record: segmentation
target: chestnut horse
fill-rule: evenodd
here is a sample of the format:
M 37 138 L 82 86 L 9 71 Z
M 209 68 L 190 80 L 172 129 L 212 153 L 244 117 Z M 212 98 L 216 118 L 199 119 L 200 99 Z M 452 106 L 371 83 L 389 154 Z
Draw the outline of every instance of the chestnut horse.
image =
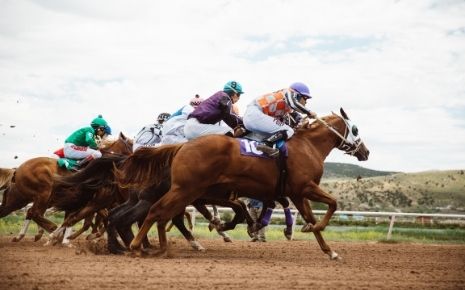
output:
M 273 200 L 277 198 L 274 194 L 279 172 L 274 160 L 253 157 L 241 155 L 239 140 L 221 135 L 208 135 L 193 140 L 184 144 L 161 147 L 157 150 L 137 152 L 128 158 L 118 174 L 119 186 L 129 186 L 140 190 L 160 181 L 163 166 L 170 165 L 172 182 L 170 189 L 160 200 L 153 205 L 137 235 L 131 243 L 130 248 L 137 251 L 141 250 L 141 241 L 153 224 L 157 222 L 160 244 L 160 254 L 167 254 L 166 223 L 176 214 L 183 210 L 186 206 L 202 196 L 216 195 L 218 188 L 228 189 L 240 193 L 247 193 L 248 197 L 261 200 Z M 340 149 L 362 161 L 368 159 L 369 152 L 359 136 L 357 127 L 352 124 L 342 107 L 340 116 L 334 113 L 296 130 L 295 135 L 287 142 L 288 154 L 287 160 L 288 176 L 284 191 L 294 204 L 307 223 L 302 230 L 313 232 L 323 252 L 333 259 L 339 259 L 338 254 L 330 249 L 321 235 L 337 208 L 337 200 L 319 187 L 324 168 L 324 160 L 334 148 Z M 328 210 L 322 219 L 317 222 L 313 214 L 308 200 L 324 203 L 328 205 Z
M 143 192 L 130 192 L 126 189 L 116 186 L 114 179 L 114 168 L 118 168 L 125 160 L 126 156 L 110 156 L 100 158 L 93 161 L 86 167 L 73 175 L 55 178 L 51 196 L 49 200 L 49 205 L 60 211 L 72 212 L 65 219 L 62 225 L 50 235 L 51 244 L 55 244 L 63 236 L 63 244 L 71 246 L 69 240 L 73 238 L 65 231 L 81 220 L 88 217 L 92 218 L 94 214 L 104 209 L 111 209 L 109 218 L 110 224 L 105 223 L 108 235 L 108 248 L 110 253 L 119 254 L 126 250 L 119 244 L 116 234 L 116 230 L 128 248 L 133 236 L 131 228 L 133 223 L 138 222 L 142 223 L 151 206 L 169 190 L 170 186 L 169 170 L 165 170 L 165 179 L 158 185 L 150 188 Z M 229 226 L 233 227 L 245 218 L 252 222 L 245 208 L 245 204 L 241 204 L 240 201 L 229 201 L 219 200 L 220 205 L 232 207 L 236 214 L 234 220 L 223 225 L 225 227 Z M 193 248 L 197 250 L 205 250 L 184 225 L 183 220 L 184 211 L 173 218 L 173 223 Z M 202 213 L 207 220 L 214 219 L 204 204 L 209 203 L 215 203 L 215 200 L 196 200 L 194 205 L 198 211 Z M 150 246 L 147 239 L 144 246 Z M 138 149 L 142 150 L 158 150 L 156 149 Z
M 58 166 L 56 159 L 47 157 L 38 157 L 26 161 L 19 166 L 16 170 L 10 185 L 4 193 L 3 202 L 0 208 L 0 218 L 5 216 L 12 212 L 21 208 L 32 202 L 32 207 L 28 209 L 23 227 L 19 235 L 13 241 L 20 241 L 24 236 L 30 221 L 33 220 L 42 228 L 49 232 L 53 232 L 57 227 L 54 223 L 44 217 L 44 213 L 49 206 L 49 200 L 53 184 L 53 179 L 54 175 L 66 176 L 73 173 Z M 128 155 L 132 153 L 132 141 L 121 133 L 116 141 L 104 141 L 100 149 L 103 155 L 121 154 Z

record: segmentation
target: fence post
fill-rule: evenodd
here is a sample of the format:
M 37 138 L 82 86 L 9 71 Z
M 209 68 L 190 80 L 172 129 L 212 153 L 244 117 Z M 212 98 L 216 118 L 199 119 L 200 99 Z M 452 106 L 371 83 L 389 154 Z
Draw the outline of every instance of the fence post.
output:
M 192 227 L 192 231 L 193 233 L 195 229 L 196 213 L 196 209 L 194 208 L 193 207 L 191 217 Z
M 387 240 L 390 240 L 392 235 L 392 230 L 394 225 L 395 219 L 395 215 L 392 215 L 391 218 L 389 228 L 387 235 Z

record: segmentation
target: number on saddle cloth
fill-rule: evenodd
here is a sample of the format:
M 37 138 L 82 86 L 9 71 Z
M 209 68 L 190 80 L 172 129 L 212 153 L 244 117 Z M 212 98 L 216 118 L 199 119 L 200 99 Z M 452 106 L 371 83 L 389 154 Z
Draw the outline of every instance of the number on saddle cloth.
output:
M 269 159 L 273 159 L 275 158 L 269 156 L 256 148 L 258 144 L 262 143 L 265 138 L 260 138 L 260 141 L 251 139 L 237 138 L 239 142 L 240 146 L 240 151 L 241 155 L 249 156 L 258 157 Z M 286 157 L 288 156 L 288 152 L 286 143 L 283 141 L 284 142 L 282 145 L 278 146 L 280 153 L 280 155 Z M 249 137 L 249 135 L 246 136 Z

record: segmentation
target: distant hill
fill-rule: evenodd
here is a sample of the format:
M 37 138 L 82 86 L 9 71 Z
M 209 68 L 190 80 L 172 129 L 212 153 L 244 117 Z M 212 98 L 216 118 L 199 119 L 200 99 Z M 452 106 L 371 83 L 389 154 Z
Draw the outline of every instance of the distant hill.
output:
M 323 179 L 346 178 L 351 179 L 356 178 L 359 176 L 363 178 L 368 177 L 382 176 L 391 175 L 399 172 L 381 171 L 373 170 L 369 169 L 356 165 L 343 163 L 325 162 L 324 165 L 324 172 Z
M 430 171 L 414 173 L 396 173 L 370 170 L 358 166 L 346 164 L 332 164 L 327 165 L 329 170 L 322 178 L 320 186 L 338 199 L 338 210 L 396 211 L 411 212 L 422 212 L 465 213 L 465 174 L 463 170 Z M 359 180 L 355 179 L 359 174 L 363 178 Z M 374 177 L 368 177 L 370 173 Z

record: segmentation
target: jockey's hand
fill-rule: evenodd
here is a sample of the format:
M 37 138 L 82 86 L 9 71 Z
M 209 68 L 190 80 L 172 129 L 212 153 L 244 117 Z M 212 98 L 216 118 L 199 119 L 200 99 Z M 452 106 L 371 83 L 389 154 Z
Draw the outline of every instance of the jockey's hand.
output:
M 316 119 L 317 118 L 317 114 L 315 112 L 311 112 L 306 115 L 310 118 Z
M 247 131 L 244 127 L 240 126 L 238 126 L 234 128 L 234 137 L 239 137 L 244 136 L 247 132 Z

